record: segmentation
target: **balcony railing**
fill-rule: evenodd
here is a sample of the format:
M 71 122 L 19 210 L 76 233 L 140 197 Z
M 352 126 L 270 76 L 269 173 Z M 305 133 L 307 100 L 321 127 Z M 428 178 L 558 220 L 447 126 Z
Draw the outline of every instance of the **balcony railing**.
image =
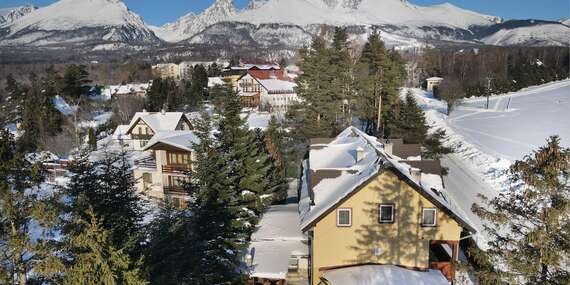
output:
M 162 172 L 169 173 L 175 173 L 184 174 L 191 171 L 192 169 L 191 165 L 163 165 L 162 168 Z
M 157 167 L 156 160 L 151 156 L 141 159 L 137 160 L 135 160 L 134 165 L 143 168 L 152 169 L 156 169 Z
M 164 193 L 168 195 L 169 194 L 187 195 L 189 195 L 188 194 L 182 186 L 164 186 Z
M 131 135 L 132 139 L 137 140 L 149 140 L 154 136 L 151 134 L 133 134 Z

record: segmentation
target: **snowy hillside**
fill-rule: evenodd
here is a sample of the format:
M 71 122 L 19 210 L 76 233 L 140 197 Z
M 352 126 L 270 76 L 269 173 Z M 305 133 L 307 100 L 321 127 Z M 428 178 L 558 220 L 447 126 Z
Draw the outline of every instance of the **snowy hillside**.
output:
M 26 5 L 26 6 L 7 8 L 0 9 L 0 26 L 5 25 L 7 25 L 24 16 L 28 14 L 37 9 L 36 7 L 30 5 Z
M 482 39 L 482 42 L 492 45 L 509 46 L 568 46 L 570 41 L 570 28 L 567 26 L 559 24 L 542 24 L 539 25 L 509 29 L 502 29 L 495 33 Z
M 154 43 L 160 41 L 146 25 L 138 15 L 130 11 L 122 1 L 118 0 L 61 0 L 53 4 L 36 10 L 4 27 L 0 34 L 6 33 L 1 42 L 2 45 L 19 45 L 24 44 L 36 46 L 44 46 L 52 44 L 81 43 L 90 41 L 109 42 Z
M 561 23 L 565 25 L 570 26 L 570 18 L 568 18 L 564 20 L 559 21 L 561 22 Z

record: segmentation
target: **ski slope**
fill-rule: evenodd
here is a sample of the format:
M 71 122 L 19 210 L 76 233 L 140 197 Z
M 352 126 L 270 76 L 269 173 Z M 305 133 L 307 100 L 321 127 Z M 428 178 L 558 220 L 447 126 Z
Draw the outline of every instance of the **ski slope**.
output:
M 546 144 L 546 138 L 552 135 L 559 135 L 563 146 L 570 146 L 570 79 L 557 82 L 529 88 L 519 92 L 495 96 L 490 98 L 489 109 L 485 108 L 486 98 L 467 99 L 460 104 L 447 120 L 451 128 L 468 142 L 482 151 L 493 156 L 513 161 L 521 159 L 526 155 Z

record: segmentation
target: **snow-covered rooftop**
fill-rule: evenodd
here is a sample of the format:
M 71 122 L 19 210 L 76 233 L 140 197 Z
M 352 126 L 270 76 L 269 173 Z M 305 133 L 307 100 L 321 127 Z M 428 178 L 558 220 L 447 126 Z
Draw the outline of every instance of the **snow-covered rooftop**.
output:
M 449 285 L 450 283 L 439 270 L 417 271 L 392 265 L 361 265 L 363 266 L 348 267 L 324 271 L 323 276 L 333 285 L 343 285 L 347 284 L 354 285 L 404 285 L 408 284 L 419 285 Z
M 432 77 L 425 79 L 428 81 L 440 81 L 444 80 L 444 78 L 438 77 Z
M 221 77 L 209 77 L 208 80 L 208 87 L 213 87 L 217 86 L 224 85 L 224 82 Z
M 289 265 L 288 263 L 290 256 L 308 256 L 308 250 L 307 238 L 301 231 L 299 224 L 298 204 L 288 204 L 286 205 L 276 205 L 269 208 L 262 218 L 256 230 L 252 236 L 252 242 L 250 243 L 249 252 L 252 262 L 250 270 L 250 276 L 277 280 L 286 279 Z
M 445 193 L 440 178 L 435 175 L 422 174 L 419 183 L 415 181 L 410 172 L 411 168 L 409 164 L 402 163 L 385 152 L 383 144 L 374 137 L 368 135 L 354 127 L 349 127 L 328 144 L 315 145 L 309 155 L 309 162 L 305 162 L 300 206 L 301 218 L 301 228 L 306 229 L 315 221 L 346 197 L 355 191 L 365 182 L 387 169 L 394 171 L 402 176 L 413 187 L 424 196 L 447 211 L 469 230 L 474 230 L 470 223 L 461 211 L 454 206 Z M 332 171 L 337 171 L 332 175 L 325 175 L 317 182 L 314 176 L 309 179 L 309 175 L 315 175 L 319 171 Z M 357 160 L 357 149 L 363 153 L 360 160 Z M 316 185 L 310 185 L 313 180 Z M 311 195 L 313 200 L 311 204 Z
M 298 85 L 294 83 L 294 82 L 282 80 L 274 79 L 269 79 L 265 80 L 259 80 L 260 84 L 268 90 L 268 92 L 280 92 L 287 91 L 294 92 L 294 88 Z
M 151 149 L 155 145 L 159 143 L 163 143 L 172 146 L 188 151 L 192 151 L 193 144 L 199 142 L 199 138 L 191 131 L 164 131 L 155 134 L 145 147 L 144 149 L 145 151 Z
M 138 121 L 140 119 L 146 123 L 155 133 L 163 131 L 174 131 L 178 125 L 180 121 L 185 114 L 181 112 L 159 112 L 155 113 L 143 112 L 137 112 L 133 117 L 129 125 L 129 130 L 133 128 Z

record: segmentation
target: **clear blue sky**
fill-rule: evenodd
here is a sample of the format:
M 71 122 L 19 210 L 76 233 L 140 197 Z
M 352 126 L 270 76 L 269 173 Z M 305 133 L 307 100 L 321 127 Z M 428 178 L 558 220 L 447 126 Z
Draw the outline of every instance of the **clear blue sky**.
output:
M 506 19 L 526 19 L 530 18 L 539 19 L 557 20 L 570 17 L 570 0 L 449 0 L 445 1 L 437 0 L 409 0 L 410 2 L 420 5 L 428 5 L 449 2 L 461 7 L 479 12 L 502 17 Z M 168 22 L 172 22 L 181 16 L 191 11 L 199 12 L 208 7 L 215 0 L 124 0 L 128 7 L 142 16 L 146 22 L 156 25 L 160 25 Z M 11 7 L 26 4 L 32 4 L 38 6 L 42 6 L 49 5 L 57 0 L 0 0 L 0 8 Z M 237 7 L 245 7 L 250 0 L 234 0 Z

